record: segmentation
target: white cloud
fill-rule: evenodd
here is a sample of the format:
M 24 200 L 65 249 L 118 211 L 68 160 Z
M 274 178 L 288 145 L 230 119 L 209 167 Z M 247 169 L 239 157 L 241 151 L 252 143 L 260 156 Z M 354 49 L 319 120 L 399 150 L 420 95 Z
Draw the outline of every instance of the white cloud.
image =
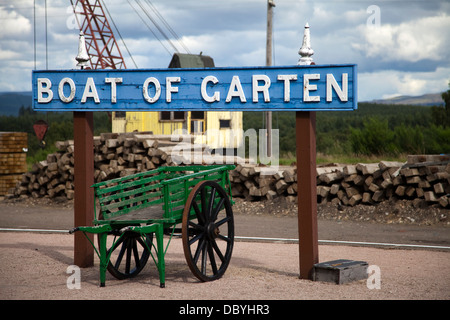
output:
M 0 20 L 2 25 L 0 35 L 0 39 L 12 39 L 20 37 L 27 34 L 31 31 L 31 24 L 29 20 L 24 16 L 14 10 L 8 10 L 4 7 L 0 7 Z
M 383 98 L 389 98 L 394 96 L 407 95 L 415 96 L 430 93 L 442 92 L 448 90 L 448 84 L 450 80 L 450 67 L 440 67 L 436 71 L 424 72 L 417 72 L 413 73 L 390 70 L 368 73 L 362 73 L 358 75 L 358 88 L 367 88 L 364 90 L 359 89 L 358 96 L 358 101 L 366 101 Z
M 265 30 L 250 30 L 235 31 L 228 30 L 212 33 L 207 33 L 195 36 L 184 37 L 183 40 L 193 53 L 197 53 L 201 52 L 212 57 L 215 61 L 216 66 L 226 67 L 227 66 L 260 66 L 265 64 Z
M 439 60 L 445 57 L 450 57 L 450 46 L 448 38 L 450 27 L 450 16 L 442 13 L 436 16 L 420 18 L 395 25 L 381 23 L 379 27 L 369 27 L 365 25 L 359 25 L 358 30 L 362 37 L 362 41 L 358 43 L 353 43 L 352 47 L 364 53 L 367 58 L 376 58 L 385 61 L 389 61 L 402 60 L 412 62 L 416 62 L 424 59 Z
M 17 59 L 20 55 L 19 53 L 11 50 L 1 50 L 0 48 L 0 60 L 8 60 Z

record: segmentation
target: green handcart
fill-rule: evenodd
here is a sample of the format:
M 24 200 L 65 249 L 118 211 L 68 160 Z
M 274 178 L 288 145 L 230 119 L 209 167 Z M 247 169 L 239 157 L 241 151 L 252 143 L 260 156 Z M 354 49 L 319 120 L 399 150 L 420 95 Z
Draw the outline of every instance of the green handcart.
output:
M 229 178 L 229 170 L 236 168 L 232 165 L 224 165 L 206 166 L 199 165 L 195 166 L 169 166 L 93 184 L 96 205 L 93 226 L 80 226 L 68 231 L 71 233 L 78 232 L 97 234 L 98 243 L 97 248 L 87 236 L 100 260 L 100 286 L 105 286 L 106 269 L 117 279 L 125 279 L 133 277 L 141 272 L 151 256 L 159 272 L 160 287 L 165 287 L 165 266 L 164 257 L 173 234 L 181 234 L 185 258 L 192 273 L 201 281 L 211 281 L 222 277 L 230 262 L 234 241 L 234 222 L 232 208 L 231 186 Z M 164 233 L 170 236 L 166 247 L 163 242 Z M 156 237 L 156 246 L 153 242 Z

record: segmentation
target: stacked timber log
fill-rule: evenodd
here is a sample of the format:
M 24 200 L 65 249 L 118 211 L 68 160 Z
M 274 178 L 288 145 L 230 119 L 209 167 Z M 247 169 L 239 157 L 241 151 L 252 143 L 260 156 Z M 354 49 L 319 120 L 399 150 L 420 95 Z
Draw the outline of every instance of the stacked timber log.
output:
M 271 200 L 279 196 L 284 196 L 291 202 L 295 202 L 297 191 L 297 178 L 296 167 L 288 166 L 281 166 L 276 168 L 262 166 L 258 166 L 254 164 L 238 164 L 235 170 L 230 173 L 230 178 L 232 185 L 232 195 L 236 197 L 243 197 L 249 200 L 255 200 L 266 199 Z
M 189 135 L 184 136 L 158 135 L 144 132 L 134 133 L 107 133 L 94 137 L 94 182 L 99 182 L 140 172 L 148 171 L 161 166 L 166 166 L 196 164 L 230 164 L 243 160 L 237 157 L 224 157 L 217 155 L 212 155 L 207 145 L 193 143 L 194 137 Z M 33 165 L 31 171 L 19 176 L 20 181 L 9 193 L 13 196 L 31 196 L 35 198 L 47 196 L 53 198 L 59 196 L 64 196 L 72 200 L 74 196 L 74 140 L 56 141 L 57 152 L 48 155 L 46 159 Z
M 407 163 L 387 161 L 382 161 L 378 163 L 347 165 L 332 165 L 316 168 L 317 176 L 317 203 L 331 203 L 349 206 L 354 206 L 358 204 L 372 205 L 386 200 L 399 199 L 413 200 L 418 206 L 422 201 L 431 204 L 437 204 L 445 208 L 450 208 L 450 157 L 439 155 L 425 155 L 421 156 L 413 155 L 408 157 Z M 284 196 L 290 202 L 297 202 L 297 178 L 296 167 L 280 167 L 276 173 L 268 175 L 262 173 L 270 168 L 256 167 L 249 165 L 238 165 L 235 171 L 231 173 L 230 177 L 233 184 L 233 195 L 251 200 L 266 199 L 272 199 L 278 196 Z
M 254 201 L 283 197 L 289 202 L 297 202 L 297 168 L 293 166 L 268 167 L 260 166 L 238 157 L 224 157 L 212 154 L 207 146 L 193 143 L 193 136 L 180 136 L 176 137 L 140 132 L 119 134 L 115 133 L 102 134 L 94 139 L 94 180 L 98 182 L 149 170 L 162 166 L 201 164 L 237 164 L 236 169 L 230 172 L 230 178 L 232 185 L 232 195 Z M 450 209 L 450 156 L 445 155 L 408 156 L 406 163 L 400 162 L 384 161 L 368 164 L 318 166 L 316 170 L 317 176 L 317 203 L 330 203 L 352 206 L 359 204 L 372 205 L 386 200 L 397 199 L 406 199 L 421 203 L 435 204 Z M 8 191 L 13 196 L 52 197 L 63 196 L 72 200 L 74 196 L 74 149 L 73 140 L 56 142 L 58 151 L 48 155 L 47 159 L 33 165 L 31 171 L 21 175 L 16 187 Z
M 28 144 L 27 133 L 21 132 L 0 132 L 0 195 L 4 195 L 7 194 L 9 189 L 14 187 L 18 181 L 20 181 L 23 173 L 27 172 L 26 153 Z
M 428 203 L 438 203 L 443 207 L 449 207 L 448 201 L 450 173 L 449 156 L 409 156 L 406 163 L 383 161 L 372 164 L 360 164 L 338 168 L 332 172 L 318 175 L 318 184 L 317 189 L 318 201 L 323 202 L 331 201 L 337 203 L 353 206 L 360 203 L 365 204 L 373 204 L 392 199 L 408 199 L 419 203 L 424 200 Z

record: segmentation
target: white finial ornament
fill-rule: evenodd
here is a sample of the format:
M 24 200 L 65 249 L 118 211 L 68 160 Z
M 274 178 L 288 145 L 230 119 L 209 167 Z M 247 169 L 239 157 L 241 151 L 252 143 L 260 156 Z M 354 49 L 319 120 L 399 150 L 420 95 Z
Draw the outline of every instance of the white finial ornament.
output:
M 309 25 L 310 24 L 306 23 L 304 33 L 302 46 L 299 51 L 299 53 L 301 57 L 298 62 L 297 65 L 309 65 L 314 64 L 313 59 L 310 57 L 314 54 L 314 50 L 311 48 L 310 39 L 310 34 Z
M 90 59 L 90 58 L 87 52 L 86 47 L 85 41 L 84 34 L 81 30 L 80 32 L 79 39 L 78 54 L 76 58 L 75 58 L 78 62 L 77 66 L 81 67 L 83 69 L 88 66 L 88 62 Z

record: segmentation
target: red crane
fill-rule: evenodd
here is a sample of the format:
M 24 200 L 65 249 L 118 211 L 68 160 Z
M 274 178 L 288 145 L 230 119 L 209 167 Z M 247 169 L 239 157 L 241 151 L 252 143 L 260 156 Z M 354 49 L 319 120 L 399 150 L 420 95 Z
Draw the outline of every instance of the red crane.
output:
M 105 69 L 109 68 L 114 69 L 126 69 L 125 61 L 122 55 L 102 6 L 100 0 L 77 0 L 75 1 L 71 0 L 75 16 L 76 16 L 80 31 L 83 31 L 85 38 L 87 51 L 91 58 L 90 61 L 91 69 Z

